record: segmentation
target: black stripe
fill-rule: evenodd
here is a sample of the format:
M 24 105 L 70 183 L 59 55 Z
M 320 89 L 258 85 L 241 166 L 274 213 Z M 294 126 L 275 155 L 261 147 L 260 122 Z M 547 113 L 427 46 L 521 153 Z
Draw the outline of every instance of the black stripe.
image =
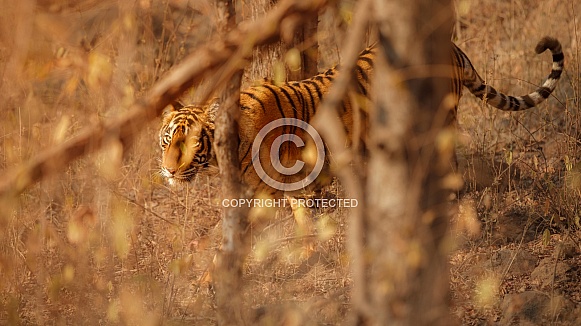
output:
M 326 75 L 324 76 L 334 76 L 336 71 L 336 70 L 332 68 L 332 69 L 327 70 L 324 74 Z
M 472 92 L 475 93 L 484 93 L 486 88 L 486 84 L 481 84 L 480 86 L 474 89 L 472 89 Z M 480 97 L 482 97 L 482 94 L 480 94 Z
M 206 129 L 207 128 L 203 128 L 201 132 L 200 139 L 199 137 L 200 143 L 200 148 L 199 152 L 204 152 L 208 147 L 208 152 L 211 151 L 211 145 L 210 138 Z
M 309 100 L 310 106 L 306 105 L 305 104 L 306 112 L 305 118 L 308 119 L 305 121 L 309 121 L 310 119 L 311 113 L 311 109 L 310 111 L 311 107 L 314 114 L 315 110 L 315 108 L 314 110 L 316 104 L 315 102 L 315 98 L 314 98 L 310 88 L 305 84 L 301 84 L 300 87 L 306 91 L 302 93 L 308 94 L 310 101 Z
M 367 91 L 361 81 L 362 80 L 366 82 L 368 81 L 368 76 L 366 72 L 358 65 L 356 68 L 357 72 L 357 74 L 361 76 L 361 78 L 357 78 L 357 82 L 358 84 L 360 93 L 366 96 L 367 96 Z
M 291 110 L 292 108 L 294 118 L 297 118 L 297 106 L 294 102 L 291 95 L 290 94 L 285 88 L 284 86 L 282 87 L 279 88 L 279 89 L 284 95 L 288 100 L 288 102 L 291 106 Z
M 307 85 L 311 85 L 314 87 L 317 94 L 317 96 L 319 100 L 322 99 L 322 95 L 323 97 L 319 83 L 316 82 L 312 80 L 305 80 L 303 83 Z M 314 105 L 313 108 L 314 109 L 315 109 Z
M 559 79 L 562 73 L 562 70 L 552 70 L 549 76 L 548 75 L 548 79 Z
M 251 151 L 252 147 L 252 143 L 248 148 L 243 156 L 240 160 L 240 162 L 244 162 L 244 161 Z M 245 166 L 242 173 L 245 174 L 250 166 L 252 165 L 252 159 L 251 159 L 250 163 Z
M 522 97 L 522 99 L 526 104 L 529 108 L 533 107 L 535 106 L 535 102 L 533 100 L 529 95 L 526 95 Z
M 466 61 L 470 62 L 466 55 L 464 54 L 462 50 L 461 50 L 454 44 L 453 54 L 454 54 L 455 63 L 457 66 L 462 68 L 462 70 L 464 70 L 466 66 Z
M 499 95 L 500 98 L 498 107 L 500 108 L 504 108 L 506 105 L 507 101 L 506 97 L 501 95 L 500 97 Z
M 321 93 L 319 89 L 319 85 L 317 83 L 313 82 L 306 82 L 302 85 L 306 88 L 310 95 L 312 99 L 312 106 L 308 109 L 310 109 L 310 115 L 314 115 L 316 112 L 318 108 L 318 103 L 320 103 L 322 94 Z
M 283 118 L 287 117 L 285 116 L 283 108 L 281 104 L 280 98 L 276 90 L 275 86 L 267 85 L 263 85 L 263 87 L 267 89 L 271 92 L 274 97 L 276 101 L 277 107 L 280 113 L 282 118 Z
M 545 99 L 549 97 L 551 93 L 551 89 L 547 87 L 541 87 L 536 91 Z
M 508 98 L 510 103 L 509 108 L 510 111 L 517 111 L 520 107 L 518 100 L 513 96 L 509 96 Z
M 486 96 L 489 98 L 495 97 L 498 96 L 498 93 L 496 89 L 490 86 L 489 85 L 489 89 L 486 94 L 490 96 Z
M 299 88 L 300 87 L 295 86 L 294 87 L 290 87 L 290 88 L 294 93 L 297 99 L 300 103 L 301 109 L 301 118 L 307 122 L 308 122 L 308 117 L 307 119 L 308 113 L 308 111 L 305 104 L 305 100 L 302 93 Z
M 294 119 L 298 118 L 298 111 L 296 108 L 296 106 L 289 92 L 283 87 L 278 88 L 280 89 L 280 90 L 288 100 L 288 104 L 289 103 L 291 107 L 289 108 L 292 110 Z M 295 133 L 297 128 L 296 126 L 292 126 L 290 129 L 289 133 Z
M 252 99 L 259 103 L 264 113 L 265 112 L 266 114 L 266 108 L 264 104 L 261 99 L 254 94 L 257 90 L 258 89 L 251 89 L 252 91 L 253 92 L 247 91 L 240 93 L 248 96 Z
M 328 84 L 333 82 L 335 78 L 334 76 L 324 76 L 322 79 L 322 81 L 324 84 Z
M 357 79 L 357 83 L 360 94 L 361 94 L 365 96 L 369 95 L 367 93 L 367 91 L 365 85 L 361 83 L 361 79 Z
M 553 54 L 552 57 L 554 62 L 559 62 L 563 60 L 564 60 L 564 55 L 561 51 L 561 53 Z

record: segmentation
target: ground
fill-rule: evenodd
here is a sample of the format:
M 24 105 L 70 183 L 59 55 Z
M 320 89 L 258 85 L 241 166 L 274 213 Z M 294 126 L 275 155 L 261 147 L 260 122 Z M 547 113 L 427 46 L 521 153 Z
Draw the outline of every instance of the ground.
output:
M 459 111 L 458 163 L 466 185 L 453 202 L 458 208 L 450 223 L 450 283 L 453 315 L 463 325 L 581 325 L 579 202 L 581 188 L 579 95 L 578 20 L 574 1 L 483 1 L 456 1 L 458 16 L 454 41 L 466 52 L 483 77 L 500 90 L 522 95 L 541 83 L 550 70 L 550 55 L 535 55 L 534 46 L 543 35 L 557 36 L 563 44 L 567 69 L 554 94 L 543 106 L 526 112 L 506 113 L 491 109 L 469 94 L 463 95 Z M 193 183 L 180 187 L 167 187 L 159 175 L 159 152 L 157 135 L 159 120 L 134 131 L 138 136 L 134 144 L 124 148 L 113 135 L 102 151 L 90 154 L 30 188 L 15 201 L 0 204 L 0 324 L 73 324 L 81 320 L 88 324 L 129 324 L 216 325 L 214 294 L 208 272 L 220 243 L 221 229 L 220 181 L 215 171 L 197 177 Z M 122 23 L 117 22 L 126 8 L 113 1 L 86 1 L 88 7 L 76 8 L 44 1 L 35 6 L 3 6 L 0 23 L 0 62 L 12 68 L 4 71 L 0 97 L 4 106 L 0 113 L 0 168 L 4 174 L 44 149 L 65 141 L 87 126 L 123 115 L 126 105 L 140 96 L 174 64 L 199 43 L 182 41 L 179 11 L 172 12 L 176 19 L 159 30 L 175 30 L 158 38 L 157 30 L 137 29 L 128 15 Z M 308 219 L 297 219 L 297 213 L 287 208 L 274 211 L 273 217 L 252 230 L 252 250 L 244 269 L 244 295 L 261 324 L 330 325 L 344 323 L 349 311 L 352 282 L 346 239 L 350 223 L 348 209 L 330 209 L 305 212 Z M 205 19 L 214 13 L 200 1 L 186 32 L 207 36 L 212 34 Z M 163 3 L 140 1 L 139 14 L 154 22 L 162 19 L 152 13 Z M 336 181 L 324 192 L 330 196 L 343 196 L 341 185 Z M 33 17 L 30 29 L 13 30 Z M 326 47 L 336 58 L 340 44 Z M 140 40 L 134 44 L 125 40 L 132 35 Z

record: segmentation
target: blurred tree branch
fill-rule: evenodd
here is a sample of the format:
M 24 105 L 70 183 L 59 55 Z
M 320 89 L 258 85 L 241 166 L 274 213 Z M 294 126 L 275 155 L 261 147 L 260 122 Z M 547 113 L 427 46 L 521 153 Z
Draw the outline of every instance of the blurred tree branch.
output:
M 337 162 L 335 169 L 349 196 L 358 200 L 359 205 L 351 209 L 349 222 L 348 245 L 350 257 L 352 261 L 351 269 L 354 284 L 352 290 L 353 314 L 353 322 L 357 324 L 362 321 L 371 319 L 372 313 L 369 301 L 369 294 L 366 290 L 366 273 L 364 260 L 365 254 L 364 231 L 365 233 L 364 222 L 366 211 L 366 200 L 364 190 L 364 172 L 360 174 L 361 160 L 358 149 L 353 146 L 347 149 L 345 145 L 348 141 L 344 126 L 338 114 L 337 109 L 348 93 L 349 87 L 354 81 L 354 73 L 359 55 L 371 12 L 371 0 L 362 0 L 353 15 L 353 22 L 346 36 L 345 46 L 342 53 L 343 60 L 340 67 L 340 72 L 330 89 L 328 94 L 311 123 L 321 134 Z M 359 110 L 354 101 L 352 101 L 353 111 Z M 359 137 L 358 133 L 354 133 L 354 137 Z
M 291 41 L 295 30 L 300 27 L 302 22 L 327 4 L 327 0 L 287 0 L 281 2 L 263 18 L 256 21 L 242 24 L 236 29 L 226 35 L 224 39 L 214 41 L 199 49 L 171 71 L 161 80 L 155 84 L 144 98 L 135 102 L 127 113 L 114 120 L 86 128 L 71 139 L 39 154 L 28 161 L 2 174 L 0 185 L 0 199 L 18 195 L 34 183 L 48 176 L 63 170 L 71 162 L 85 155 L 98 150 L 105 144 L 107 138 L 114 134 L 125 145 L 131 144 L 135 134 L 142 130 L 144 124 L 158 116 L 165 107 L 189 88 L 202 80 L 204 76 L 215 71 L 237 54 L 249 57 L 254 46 L 272 43 L 280 39 Z M 229 65 L 230 75 L 241 67 L 235 65 Z

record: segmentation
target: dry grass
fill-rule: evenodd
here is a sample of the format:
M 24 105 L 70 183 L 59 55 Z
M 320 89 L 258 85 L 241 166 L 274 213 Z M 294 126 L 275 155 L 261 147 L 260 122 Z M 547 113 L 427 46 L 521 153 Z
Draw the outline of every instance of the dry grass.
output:
M 576 33 L 574 2 L 512 3 L 500 4 L 486 1 L 477 4 L 470 1 L 460 1 L 458 7 L 468 11 L 459 21 L 462 27 L 457 43 L 464 48 L 483 77 L 502 90 L 514 94 L 524 94 L 541 83 L 550 68 L 547 54 L 535 56 L 532 49 L 542 35 L 555 35 L 562 41 L 566 58 L 566 71 L 553 97 L 536 109 L 520 113 L 502 112 L 485 106 L 472 96 L 464 96 L 460 105 L 460 125 L 468 140 L 463 145 L 461 152 L 466 152 L 470 158 L 476 156 L 492 162 L 492 177 L 499 179 L 503 177 L 514 178 L 509 173 L 508 166 L 520 173 L 520 178 L 510 181 L 517 194 L 516 204 L 500 206 L 509 207 L 532 200 L 523 207 L 541 215 L 548 224 L 554 215 L 570 220 L 575 218 L 578 199 L 562 192 L 564 176 L 579 159 L 579 108 L 578 104 L 579 86 L 579 38 Z
M 132 148 L 122 148 L 113 135 L 105 150 L 81 159 L 57 175 L 34 186 L 15 201 L 0 209 L 0 324 L 69 324 L 79 321 L 90 324 L 215 324 L 213 289 L 203 279 L 216 251 L 221 231 L 219 182 L 212 173 L 179 190 L 165 187 L 158 174 L 157 124 L 144 126 Z M 470 163 L 481 159 L 493 168 L 475 172 L 492 180 L 509 177 L 508 192 L 497 192 L 495 187 L 469 188 L 464 196 L 471 200 L 481 233 L 457 244 L 458 250 L 452 258 L 452 281 L 457 313 L 465 324 L 499 320 L 501 297 L 525 287 L 536 289 L 529 281 L 505 274 L 489 287 L 499 287 L 485 307 L 474 297 L 480 283 L 465 276 L 467 259 L 480 252 L 489 258 L 507 244 L 543 257 L 558 242 L 572 239 L 578 243 L 579 193 L 566 188 L 563 181 L 580 157 L 579 78 L 579 30 L 576 1 L 515 1 L 503 3 L 489 1 L 458 1 L 458 43 L 464 50 L 485 79 L 502 91 L 521 94 L 540 84 L 550 68 L 548 55 L 535 56 L 533 47 L 543 34 L 560 37 L 566 56 L 566 72 L 552 99 L 537 109 L 521 113 L 504 113 L 484 106 L 470 94 L 463 97 L 459 110 L 460 129 L 465 135 L 461 150 Z M 112 1 L 83 1 L 73 5 L 43 0 L 39 5 L 3 0 L 0 22 L 0 59 L 3 71 L 0 119 L 0 170 L 18 165 L 43 149 L 67 139 L 87 125 L 115 117 L 194 47 L 211 37 L 216 16 L 212 8 L 202 1 L 187 11 L 180 0 L 165 3 L 141 1 L 129 8 Z M 344 245 L 348 210 L 315 211 L 309 226 L 298 225 L 289 208 L 277 211 L 253 237 L 253 251 L 245 268 L 245 295 L 250 305 L 263 314 L 263 322 L 298 324 L 337 324 L 343 322 L 349 307 L 349 259 Z M 270 48 L 248 77 L 246 83 L 272 73 L 266 68 L 280 57 Z M 323 30 L 324 60 L 334 61 L 341 32 Z M 579 276 L 558 287 L 578 306 L 581 300 L 577 292 Z M 506 172 L 502 163 L 519 172 L 519 177 Z M 334 185 L 328 192 L 341 195 L 340 186 Z M 326 25 L 337 26 L 340 19 Z

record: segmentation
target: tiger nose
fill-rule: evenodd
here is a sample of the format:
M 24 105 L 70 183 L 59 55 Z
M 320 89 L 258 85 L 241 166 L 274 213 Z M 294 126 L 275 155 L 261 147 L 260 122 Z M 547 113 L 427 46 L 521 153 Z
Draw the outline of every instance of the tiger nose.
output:
M 177 169 L 173 168 L 166 168 L 166 170 L 169 174 L 173 176 L 177 171 Z

